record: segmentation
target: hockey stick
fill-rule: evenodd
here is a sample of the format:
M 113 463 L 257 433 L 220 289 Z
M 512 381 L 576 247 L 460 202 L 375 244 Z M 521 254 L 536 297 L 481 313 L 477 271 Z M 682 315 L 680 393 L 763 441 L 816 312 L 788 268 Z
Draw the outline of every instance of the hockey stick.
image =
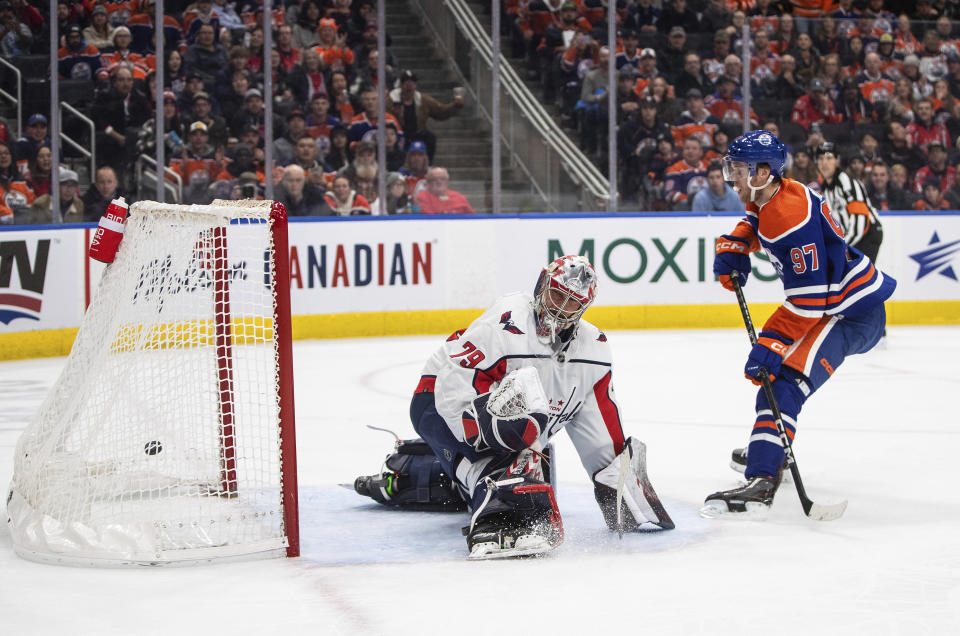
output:
M 812 501 L 807 495 L 804 488 L 791 444 L 786 432 L 779 407 L 777 403 L 767 369 L 761 367 L 759 375 L 762 385 L 773 415 L 791 474 L 805 514 L 813 520 L 826 521 L 837 519 L 843 515 L 847 506 L 847 500 L 834 504 L 819 504 Z M 735 270 L 731 274 L 731 278 L 748 335 L 752 345 L 757 345 L 757 337 L 747 304 L 739 280 L 739 272 Z

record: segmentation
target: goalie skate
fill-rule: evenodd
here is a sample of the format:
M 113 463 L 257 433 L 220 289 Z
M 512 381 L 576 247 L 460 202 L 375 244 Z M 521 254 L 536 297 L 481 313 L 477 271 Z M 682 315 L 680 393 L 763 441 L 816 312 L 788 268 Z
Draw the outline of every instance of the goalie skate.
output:
M 533 533 L 520 535 L 514 538 L 511 534 L 501 530 L 493 533 L 488 536 L 481 536 L 482 541 L 474 544 L 468 557 L 469 560 L 486 560 L 541 556 L 553 550 L 558 544 L 552 543 L 548 537 Z
M 714 518 L 725 517 L 760 520 L 765 519 L 773 502 L 775 494 L 780 482 L 780 475 L 776 477 L 760 476 L 752 478 L 743 486 L 733 489 L 712 494 L 706 498 L 704 506 L 700 510 L 700 515 L 706 518 Z
M 470 560 L 498 559 L 544 555 L 563 542 L 563 526 L 551 485 L 526 477 L 511 478 L 497 482 L 489 481 L 487 485 L 494 500 L 510 501 L 512 505 L 491 514 L 482 514 L 462 530 L 467 539 Z M 491 497 L 487 497 L 478 514 L 485 510 Z
M 733 449 L 731 456 L 730 467 L 741 474 L 745 472 L 747 463 L 747 447 Z M 792 477 L 786 459 L 782 465 L 782 483 L 792 483 Z

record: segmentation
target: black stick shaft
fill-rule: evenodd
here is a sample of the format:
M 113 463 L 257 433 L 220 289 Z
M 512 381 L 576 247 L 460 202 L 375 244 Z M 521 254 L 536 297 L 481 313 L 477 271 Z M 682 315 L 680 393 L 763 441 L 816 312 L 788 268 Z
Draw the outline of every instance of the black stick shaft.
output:
M 759 375 L 765 394 L 772 411 L 789 468 L 793 477 L 794 483 L 805 514 L 809 515 L 814 503 L 806 494 L 789 438 L 782 420 L 782 416 L 775 396 L 768 372 L 765 368 L 761 368 Z M 752 345 L 757 344 L 757 337 L 750 313 L 740 284 L 738 271 L 732 271 L 731 277 L 743 319 Z

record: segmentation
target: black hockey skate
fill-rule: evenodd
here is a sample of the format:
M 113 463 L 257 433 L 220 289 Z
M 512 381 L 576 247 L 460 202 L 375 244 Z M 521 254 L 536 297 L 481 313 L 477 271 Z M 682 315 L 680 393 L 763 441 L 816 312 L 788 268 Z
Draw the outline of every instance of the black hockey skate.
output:
M 761 476 L 752 477 L 745 485 L 738 488 L 714 493 L 707 497 L 703 506 L 700 511 L 701 516 L 708 518 L 713 518 L 730 515 L 745 518 L 764 518 L 773 502 L 775 494 L 780 484 L 781 476 L 779 471 L 777 477 Z
M 491 494 L 475 513 L 472 525 L 463 528 L 463 534 L 467 537 L 470 560 L 499 559 L 543 555 L 563 542 L 563 526 L 551 485 L 536 481 L 528 477 L 517 477 L 495 482 L 489 480 L 486 485 Z
M 734 470 L 740 473 L 744 473 L 747 465 L 747 447 L 733 449 L 731 456 L 730 467 Z M 792 477 L 786 459 L 784 459 L 781 469 L 783 483 L 792 483 Z

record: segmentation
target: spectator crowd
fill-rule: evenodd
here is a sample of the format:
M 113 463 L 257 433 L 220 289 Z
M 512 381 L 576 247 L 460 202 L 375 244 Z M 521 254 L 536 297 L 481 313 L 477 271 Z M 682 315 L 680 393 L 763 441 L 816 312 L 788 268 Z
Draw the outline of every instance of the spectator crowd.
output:
M 439 141 L 427 122 L 456 116 L 465 105 L 462 94 L 445 103 L 419 90 L 416 72 L 399 69 L 388 48 L 384 135 L 387 147 L 386 166 L 378 166 L 375 143 L 380 128 L 377 77 L 379 32 L 375 0 L 315 0 L 275 1 L 270 15 L 264 16 L 263 2 L 255 0 L 164 1 L 162 60 L 155 53 L 155 0 L 61 0 L 57 6 L 58 58 L 56 66 L 60 81 L 90 98 L 72 103 L 95 123 L 96 170 L 86 191 L 80 192 L 78 174 L 60 165 L 61 220 L 96 221 L 114 196 L 135 200 L 143 184 L 137 182 L 137 157 L 156 154 L 156 99 L 161 92 L 164 150 L 168 182 L 180 182 L 182 203 L 208 203 L 214 199 L 263 198 L 269 180 L 292 216 L 474 212 L 464 196 L 446 187 L 449 176 L 441 166 L 431 167 Z M 0 121 L 0 223 L 47 222 L 58 217 L 51 213 L 49 113 L 26 112 L 21 139 L 14 139 L 9 128 Z M 0 55 L 9 60 L 50 51 L 48 3 L 23 0 L 0 0 Z M 387 200 L 378 201 L 377 187 L 381 169 L 386 173 Z M 271 127 L 273 166 L 266 166 L 265 132 Z M 271 28 L 273 47 L 264 57 L 264 28 Z M 267 71 L 271 74 L 273 95 L 263 95 Z M 266 121 L 267 99 L 272 99 L 272 120 Z M 156 80 L 158 65 L 163 68 L 161 87 Z M 143 196 L 155 198 L 152 185 Z
M 527 79 L 539 87 L 543 101 L 559 110 L 561 123 L 579 138 L 581 149 L 602 168 L 607 166 L 608 59 L 615 59 L 616 140 L 621 208 L 656 210 L 709 210 L 733 203 L 713 165 L 744 127 L 770 129 L 789 145 L 788 176 L 819 188 L 824 180 L 816 168 L 816 152 L 826 141 L 835 144 L 844 171 L 864 184 L 877 209 L 960 209 L 960 184 L 955 177 L 960 154 L 960 2 L 953 0 L 616 0 L 617 40 L 608 44 L 605 5 L 601 0 L 518 0 L 504 2 L 513 57 L 526 66 Z M 752 108 L 744 114 L 743 98 L 748 92 Z
M 293 215 L 333 215 L 473 212 L 470 202 L 449 187 L 449 171 L 432 163 L 440 143 L 427 122 L 457 116 L 465 103 L 459 94 L 446 104 L 419 89 L 417 73 L 400 67 L 387 48 L 385 86 L 378 92 L 376 0 L 278 0 L 267 17 L 259 0 L 164 1 L 162 60 L 155 55 L 155 0 L 59 0 L 56 17 L 47 15 L 45 1 L 0 0 L 0 55 L 8 59 L 49 51 L 49 21 L 55 18 L 59 35 L 57 69 L 61 80 L 90 91 L 83 110 L 94 121 L 97 168 L 85 193 L 72 169 L 60 171 L 61 214 L 51 214 L 49 113 L 27 112 L 19 140 L 0 121 L 0 222 L 42 222 L 46 219 L 96 220 L 112 196 L 137 197 L 136 158 L 156 154 L 155 104 L 161 92 L 165 166 L 180 179 L 184 203 L 206 203 L 218 198 L 263 197 L 268 180 Z M 704 211 L 726 209 L 736 203 L 716 164 L 730 140 L 744 129 L 744 95 L 751 99 L 748 125 L 776 132 L 789 146 L 788 176 L 818 188 L 821 183 L 815 153 L 826 141 L 835 144 L 844 172 L 863 183 L 877 209 L 960 209 L 960 28 L 960 2 L 947 0 L 616 0 L 617 39 L 607 43 L 606 0 L 503 0 L 504 30 L 524 71 L 591 158 L 606 166 L 608 60 L 616 65 L 616 140 L 621 208 Z M 387 148 L 386 165 L 378 165 L 375 141 L 382 125 Z M 266 166 L 265 130 L 273 134 L 273 166 Z M 388 183 L 385 201 L 377 200 L 380 170 Z M 264 52 L 264 28 L 271 29 L 273 48 Z M 378 119 L 380 93 L 386 96 L 385 122 Z M 273 95 L 263 94 L 267 72 L 272 80 Z M 272 121 L 266 121 L 266 100 L 272 100 Z M 158 64 L 164 69 L 162 86 L 156 84 Z

